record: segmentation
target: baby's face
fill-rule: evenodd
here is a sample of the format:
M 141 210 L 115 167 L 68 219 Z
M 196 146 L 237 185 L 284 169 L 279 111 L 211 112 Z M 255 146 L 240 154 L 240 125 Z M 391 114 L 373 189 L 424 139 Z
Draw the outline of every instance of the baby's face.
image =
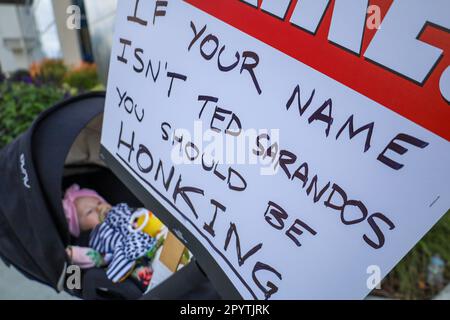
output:
M 94 197 L 80 197 L 75 200 L 75 205 L 79 222 L 80 228 L 83 231 L 91 230 L 95 228 L 101 222 L 100 215 L 105 214 L 106 209 L 111 207 L 109 204 L 98 199 Z

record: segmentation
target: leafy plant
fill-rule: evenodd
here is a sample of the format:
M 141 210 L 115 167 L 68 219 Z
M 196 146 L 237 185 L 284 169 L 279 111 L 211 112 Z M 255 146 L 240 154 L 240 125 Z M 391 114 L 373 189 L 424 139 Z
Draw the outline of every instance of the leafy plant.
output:
M 32 64 L 30 68 L 30 73 L 34 80 L 39 83 L 46 84 L 51 84 L 61 86 L 64 78 L 67 72 L 67 68 L 64 63 L 61 59 L 45 59 L 41 61 Z
M 32 84 L 21 82 L 14 82 L 6 81 L 0 84 L 0 149 L 7 144 L 27 129 L 38 114 L 47 108 L 53 105 L 64 97 L 65 93 L 62 89 L 52 86 L 46 85 L 40 86 L 36 86 Z
M 406 299 L 428 299 L 436 295 L 441 288 L 432 287 L 426 283 L 428 270 L 427 269 L 433 255 L 439 255 L 446 263 L 444 277 L 447 284 L 450 280 L 450 210 L 444 216 L 431 230 L 402 260 L 386 277 L 383 281 L 381 286 L 381 290 L 375 290 L 374 294 L 386 296 L 391 298 Z
M 95 64 L 90 64 L 84 63 L 69 71 L 61 59 L 46 59 L 32 64 L 29 71 L 25 70 L 19 70 L 6 79 L 0 74 L 0 149 L 10 142 L 29 127 L 32 122 L 40 112 L 54 104 L 65 96 L 78 94 L 81 91 L 91 90 L 94 88 L 100 88 Z
M 78 89 L 80 91 L 86 91 L 91 89 L 98 85 L 99 81 L 97 73 L 97 68 L 95 64 L 83 63 L 75 68 L 69 71 L 64 78 L 64 82 L 67 83 L 70 87 Z

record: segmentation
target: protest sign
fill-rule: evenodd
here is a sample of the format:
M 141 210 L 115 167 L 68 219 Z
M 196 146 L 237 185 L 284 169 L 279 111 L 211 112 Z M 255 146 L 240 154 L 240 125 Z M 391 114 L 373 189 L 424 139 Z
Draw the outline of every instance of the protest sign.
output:
M 104 158 L 142 198 L 157 200 L 156 213 L 193 252 L 218 290 L 233 290 L 245 299 L 268 299 L 363 298 L 450 208 L 450 159 L 449 52 L 450 4 L 446 1 L 370 1 L 377 6 L 368 8 L 369 1 L 240 1 L 236 0 L 142 1 L 119 1 L 110 66 L 102 138 Z

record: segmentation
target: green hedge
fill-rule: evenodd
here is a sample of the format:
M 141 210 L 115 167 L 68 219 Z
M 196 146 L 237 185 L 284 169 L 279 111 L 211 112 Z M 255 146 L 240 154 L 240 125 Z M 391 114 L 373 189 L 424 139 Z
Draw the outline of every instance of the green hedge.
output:
M 97 73 L 97 69 L 95 64 L 88 64 L 84 63 L 77 67 L 72 69 L 67 72 L 64 78 L 64 82 L 72 88 L 76 88 L 77 90 L 84 91 L 92 90 L 94 88 L 99 85 L 99 81 Z
M 450 209 L 444 216 L 406 256 L 402 260 L 389 274 L 382 283 L 381 290 L 374 292 L 391 298 L 408 299 L 427 299 L 431 298 L 439 292 L 442 288 L 431 287 L 426 283 L 427 277 L 427 268 L 433 255 L 439 255 L 446 263 L 444 275 L 447 283 L 450 279 Z
M 64 90 L 53 86 L 45 85 L 37 86 L 31 83 L 19 82 L 2 82 L 0 85 L 0 149 L 26 130 L 39 113 L 63 99 L 65 94 Z

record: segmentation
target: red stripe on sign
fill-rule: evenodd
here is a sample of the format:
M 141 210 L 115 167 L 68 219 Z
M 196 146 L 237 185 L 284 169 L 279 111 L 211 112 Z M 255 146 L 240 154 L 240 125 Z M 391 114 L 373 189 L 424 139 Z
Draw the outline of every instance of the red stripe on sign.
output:
M 439 81 L 443 72 L 450 63 L 450 33 L 430 25 L 426 27 L 419 39 L 434 46 L 444 50 L 444 54 L 426 81 L 422 86 L 365 59 L 362 54 L 358 56 L 333 44 L 328 41 L 328 32 L 331 21 L 334 4 L 334 0 L 332 1 L 315 36 L 291 24 L 289 19 L 298 0 L 292 0 L 286 19 L 282 20 L 238 0 L 185 0 L 186 2 L 279 50 L 377 102 L 423 127 L 450 141 L 450 105 L 441 95 L 439 87 Z M 376 4 L 381 8 L 382 18 L 386 15 L 393 0 L 371 0 L 369 4 Z M 363 39 L 362 52 L 367 48 L 376 31 L 366 28 Z

